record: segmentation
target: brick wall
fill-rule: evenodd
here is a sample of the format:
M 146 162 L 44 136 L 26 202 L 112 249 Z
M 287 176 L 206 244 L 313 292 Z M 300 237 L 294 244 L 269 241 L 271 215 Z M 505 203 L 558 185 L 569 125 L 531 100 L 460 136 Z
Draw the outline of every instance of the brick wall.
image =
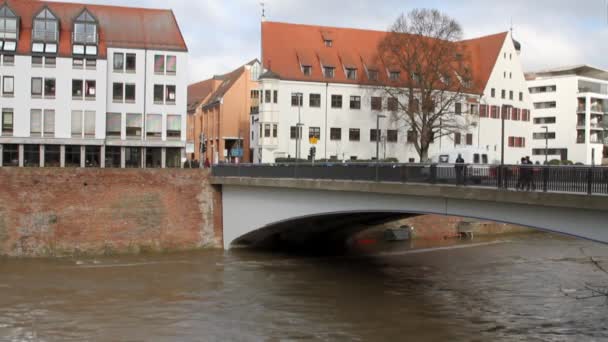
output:
M 214 224 L 221 224 L 221 219 L 215 214 L 214 207 L 222 204 L 220 195 L 208 182 L 208 172 L 200 170 L 164 169 L 146 170 L 106 169 L 67 169 L 45 168 L 41 169 L 13 168 L 0 168 L 0 256 L 56 256 L 82 253 L 93 254 L 139 252 L 143 251 L 184 250 L 206 247 L 222 247 L 221 227 L 214 228 Z

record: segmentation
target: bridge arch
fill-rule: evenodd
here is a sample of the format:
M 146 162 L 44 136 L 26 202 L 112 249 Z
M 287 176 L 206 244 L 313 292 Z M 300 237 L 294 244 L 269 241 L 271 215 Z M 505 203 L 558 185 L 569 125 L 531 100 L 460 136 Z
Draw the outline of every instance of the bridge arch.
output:
M 319 218 L 345 220 L 356 230 L 356 225 L 367 220 L 382 220 L 426 214 L 453 216 L 513 224 L 577 237 L 601 242 L 608 243 L 608 211 L 568 206 L 551 205 L 536 193 L 533 201 L 523 202 L 508 200 L 489 200 L 475 193 L 466 193 L 466 190 L 454 188 L 456 196 L 441 195 L 431 186 L 425 186 L 422 192 L 365 191 L 365 186 L 352 191 L 339 190 L 334 187 L 309 186 L 305 187 L 286 187 L 270 183 L 269 186 L 253 186 L 237 184 L 224 184 L 222 188 L 223 194 L 223 218 L 224 246 L 228 249 L 237 244 L 242 244 L 262 235 L 271 235 L 294 226 L 306 233 L 306 224 Z M 318 228 L 340 231 L 345 225 L 330 225 Z

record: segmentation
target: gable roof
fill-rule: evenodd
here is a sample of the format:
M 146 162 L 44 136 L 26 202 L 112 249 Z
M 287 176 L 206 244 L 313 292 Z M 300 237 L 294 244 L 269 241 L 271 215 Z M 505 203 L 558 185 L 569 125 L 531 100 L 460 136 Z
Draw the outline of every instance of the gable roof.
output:
M 274 22 L 262 22 L 262 60 L 264 67 L 279 75 L 281 79 L 298 81 L 321 82 L 329 81 L 322 74 L 322 65 L 335 67 L 336 71 L 331 83 L 370 84 L 378 84 L 369 80 L 365 72 L 366 68 L 379 71 L 379 82 L 385 84 L 389 82 L 386 70 L 395 68 L 395 66 L 386 66 L 377 56 L 377 49 L 379 44 L 386 36 L 388 32 L 347 28 L 328 27 Z M 471 63 L 470 67 L 473 74 L 473 92 L 482 93 L 486 86 L 492 71 L 508 33 L 504 32 L 497 34 L 458 42 L 465 48 Z M 348 80 L 341 67 L 355 67 L 358 71 L 357 80 Z M 309 65 L 313 68 L 310 76 L 305 76 L 301 69 L 301 65 Z M 324 45 L 327 39 L 332 40 L 331 48 Z
M 226 74 L 221 75 L 217 75 L 210 79 L 193 84 L 188 87 L 188 111 L 195 111 L 198 106 L 202 105 L 203 107 L 212 105 L 219 102 L 223 96 L 227 93 L 241 76 L 246 69 L 246 66 L 250 66 L 260 62 L 256 59 L 253 60 Z
M 99 57 L 103 58 L 107 55 L 106 47 L 144 49 L 152 49 L 174 51 L 187 51 L 187 47 L 180 30 L 175 17 L 171 10 L 126 7 L 32 0 L 4 0 L 20 19 L 19 38 L 17 49 L 18 54 L 31 54 L 31 36 L 34 16 L 46 7 L 58 18 L 60 27 L 58 56 L 68 57 L 72 55 L 72 37 L 73 23 L 82 12 L 86 8 L 98 22 L 99 45 Z

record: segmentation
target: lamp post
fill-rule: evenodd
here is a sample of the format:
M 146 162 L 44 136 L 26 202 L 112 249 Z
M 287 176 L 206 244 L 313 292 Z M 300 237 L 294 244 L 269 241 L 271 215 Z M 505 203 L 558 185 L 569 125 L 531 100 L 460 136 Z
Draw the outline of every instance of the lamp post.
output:
M 545 165 L 548 165 L 548 126 L 545 125 L 540 127 L 540 128 L 545 129 Z
M 379 151 L 380 135 L 380 131 L 379 124 L 380 118 L 386 118 L 386 115 L 378 114 L 377 115 L 376 136 L 376 162 L 379 163 Z
M 300 159 L 301 150 L 302 128 L 303 124 L 301 122 L 301 113 L 302 97 L 303 93 L 297 93 L 296 96 L 297 96 L 298 106 L 298 122 L 296 125 L 296 158 L 296 163 L 298 163 Z

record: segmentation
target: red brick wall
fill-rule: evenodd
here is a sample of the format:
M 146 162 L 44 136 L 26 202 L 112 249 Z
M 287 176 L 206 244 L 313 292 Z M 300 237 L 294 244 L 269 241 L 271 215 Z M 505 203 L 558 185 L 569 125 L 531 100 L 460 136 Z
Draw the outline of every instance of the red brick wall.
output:
M 205 247 L 221 247 L 221 227 L 214 228 L 214 208 L 217 204 L 218 193 L 208 182 L 209 172 L 198 170 L 164 169 L 148 170 L 104 169 L 54 169 L 0 168 L 0 255 L 17 256 L 56 256 L 82 253 L 93 254 L 138 252 L 142 251 L 183 250 Z

